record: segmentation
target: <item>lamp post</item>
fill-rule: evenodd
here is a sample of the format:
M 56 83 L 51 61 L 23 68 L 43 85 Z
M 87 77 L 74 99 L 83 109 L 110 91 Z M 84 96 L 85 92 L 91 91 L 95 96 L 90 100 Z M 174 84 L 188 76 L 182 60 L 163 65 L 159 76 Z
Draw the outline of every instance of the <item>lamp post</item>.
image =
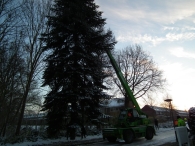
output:
M 178 141 L 177 138 L 176 132 L 175 129 L 174 119 L 173 115 L 172 104 L 171 103 L 172 99 L 165 99 L 164 101 L 169 103 L 170 114 L 172 117 L 173 125 L 175 133 L 176 141 Z
M 172 105 L 171 103 L 172 99 L 165 99 L 164 101 L 169 103 L 170 114 L 172 118 L 173 124 L 174 129 L 175 127 L 173 114 Z

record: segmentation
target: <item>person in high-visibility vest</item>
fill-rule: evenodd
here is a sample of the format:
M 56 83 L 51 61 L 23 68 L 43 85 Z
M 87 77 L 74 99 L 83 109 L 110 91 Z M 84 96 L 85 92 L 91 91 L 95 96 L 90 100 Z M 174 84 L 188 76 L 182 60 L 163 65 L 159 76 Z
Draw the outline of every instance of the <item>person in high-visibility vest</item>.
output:
M 174 126 L 177 127 L 178 125 L 178 121 L 176 119 L 174 122 Z
M 185 121 L 179 116 L 177 116 L 178 126 L 178 127 L 183 126 L 185 126 Z

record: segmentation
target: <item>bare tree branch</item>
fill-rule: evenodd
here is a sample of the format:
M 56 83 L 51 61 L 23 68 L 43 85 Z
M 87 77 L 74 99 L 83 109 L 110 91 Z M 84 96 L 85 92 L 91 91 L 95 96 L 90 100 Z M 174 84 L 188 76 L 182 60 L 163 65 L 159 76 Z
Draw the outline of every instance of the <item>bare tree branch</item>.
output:
M 150 55 L 143 51 L 141 47 L 138 45 L 134 45 L 136 46 L 130 46 L 118 52 L 116 58 L 118 64 L 121 70 L 135 97 L 135 98 L 139 98 L 146 94 L 150 92 L 154 92 L 158 90 L 163 90 L 165 85 L 166 81 L 163 77 L 163 72 L 157 68 L 156 64 L 155 64 Z M 130 101 L 125 92 L 120 82 L 114 73 L 112 77 L 113 81 L 117 86 L 119 91 L 124 95 L 126 100 L 125 105 L 128 106 Z

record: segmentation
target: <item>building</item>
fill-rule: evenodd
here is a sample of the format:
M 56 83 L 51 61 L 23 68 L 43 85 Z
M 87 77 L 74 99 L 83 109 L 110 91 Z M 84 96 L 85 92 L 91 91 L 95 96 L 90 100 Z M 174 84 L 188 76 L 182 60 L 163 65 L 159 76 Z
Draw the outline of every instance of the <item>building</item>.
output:
M 169 108 L 154 106 L 145 105 L 141 110 L 147 115 L 151 118 L 158 118 L 160 122 L 161 121 L 173 120 L 173 117 L 175 121 L 178 115 L 183 118 L 188 118 L 188 112 L 186 111 L 179 110 L 173 109 L 172 113 Z M 103 113 L 99 118 L 103 121 L 105 122 L 112 121 L 114 124 L 118 118 L 120 111 L 120 110 L 125 108 L 124 104 L 125 100 L 124 98 L 113 98 L 109 100 L 105 100 L 100 106 L 100 110 L 102 114 Z M 45 118 L 46 114 L 44 113 L 38 113 L 40 114 L 28 115 L 24 115 L 23 124 L 26 125 L 44 125 L 46 124 L 46 120 Z
M 105 114 L 106 115 L 114 116 L 118 116 L 119 112 L 120 114 L 120 109 L 124 109 L 124 98 L 113 98 L 109 100 L 105 100 L 101 105 L 101 112 Z
M 188 112 L 186 111 L 179 110 L 173 109 L 172 112 L 169 108 L 154 106 L 145 105 L 142 109 L 142 111 L 150 117 L 156 118 L 156 117 L 161 120 L 163 121 L 168 120 L 176 120 L 177 118 L 177 116 L 179 116 L 183 118 L 188 118 Z
M 32 114 L 24 115 L 23 119 L 23 123 L 21 124 L 26 125 L 45 125 L 46 123 L 46 113 L 41 113 L 37 114 Z
M 176 110 L 177 114 L 178 115 L 183 118 L 188 118 L 188 111 L 178 110 Z

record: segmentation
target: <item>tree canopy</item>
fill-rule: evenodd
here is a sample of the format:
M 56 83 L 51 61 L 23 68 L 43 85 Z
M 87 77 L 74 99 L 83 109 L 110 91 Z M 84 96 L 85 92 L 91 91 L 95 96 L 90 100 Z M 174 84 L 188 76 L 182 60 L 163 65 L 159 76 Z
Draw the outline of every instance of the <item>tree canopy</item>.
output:
M 163 72 L 160 70 L 158 68 L 154 61 L 153 61 L 151 56 L 140 47 L 142 46 L 136 45 L 134 46 L 129 46 L 120 51 L 116 52 L 116 60 L 127 82 L 135 97 L 135 98 L 139 98 L 142 97 L 148 93 L 158 91 L 156 90 L 164 89 L 164 88 L 166 81 L 163 77 Z M 128 107 L 130 102 L 130 101 L 125 92 L 119 80 L 113 72 L 112 79 L 112 81 L 118 86 L 117 91 L 121 92 L 125 98 L 125 106 Z

